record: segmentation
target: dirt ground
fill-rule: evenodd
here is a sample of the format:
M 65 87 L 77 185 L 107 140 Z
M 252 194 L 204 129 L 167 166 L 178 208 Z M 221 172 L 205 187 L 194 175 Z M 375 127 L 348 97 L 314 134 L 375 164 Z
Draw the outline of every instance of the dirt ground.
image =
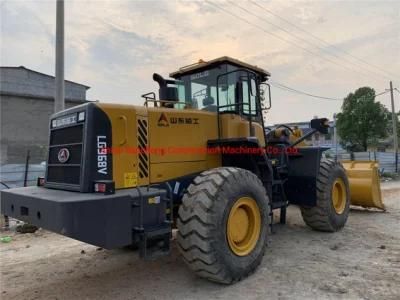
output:
M 108 251 L 42 230 L 32 234 L 21 234 L 1 232 L 1 236 L 12 235 L 12 242 L 0 244 L 1 274 L 1 299 L 400 299 L 400 182 L 384 183 L 382 187 L 387 213 L 357 209 L 352 209 L 347 225 L 341 232 L 331 234 L 315 232 L 304 226 L 298 207 L 289 207 L 287 226 L 277 225 L 275 234 L 270 237 L 269 247 L 261 265 L 252 276 L 232 286 L 226 286 L 213 283 L 198 278 L 185 267 L 174 244 L 171 256 L 148 262 L 139 259 L 136 252 L 121 249 Z

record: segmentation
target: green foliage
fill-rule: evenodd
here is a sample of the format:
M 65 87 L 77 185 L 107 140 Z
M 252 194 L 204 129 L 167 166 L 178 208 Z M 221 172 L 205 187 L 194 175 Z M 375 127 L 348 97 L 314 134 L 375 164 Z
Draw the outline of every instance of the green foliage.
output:
M 337 125 L 338 135 L 340 136 L 342 146 L 352 151 L 366 151 L 368 146 L 373 146 L 377 145 L 378 139 L 382 139 L 388 137 L 390 116 L 389 111 L 380 103 L 375 101 L 375 90 L 369 87 L 362 87 L 351 93 L 344 99 L 342 106 L 342 112 L 337 115 Z
M 396 180 L 400 179 L 400 175 L 396 173 L 390 173 L 386 172 L 381 174 L 381 178 L 389 178 L 395 180 Z
M 397 114 L 396 112 L 397 129 L 397 135 L 399 142 L 400 140 L 400 110 Z M 392 132 L 393 132 L 392 128 L 391 131 Z

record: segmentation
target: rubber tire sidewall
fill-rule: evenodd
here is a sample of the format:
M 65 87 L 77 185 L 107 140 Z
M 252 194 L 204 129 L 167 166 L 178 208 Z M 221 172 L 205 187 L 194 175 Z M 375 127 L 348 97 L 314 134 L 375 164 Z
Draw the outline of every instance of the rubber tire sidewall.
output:
M 306 224 L 314 230 L 328 232 L 334 232 L 343 228 L 347 221 L 350 209 L 350 192 L 348 179 L 343 166 L 339 163 L 329 159 L 325 159 L 321 161 L 316 184 L 316 196 L 317 198 L 315 206 L 301 206 L 302 217 Z M 346 202 L 344 210 L 341 214 L 336 213 L 332 199 L 332 190 L 334 182 L 338 178 L 342 179 L 346 189 Z
M 336 164 L 332 171 L 330 177 L 329 175 L 328 183 L 325 188 L 325 193 L 327 194 L 329 201 L 328 207 L 330 210 L 329 216 L 330 222 L 335 229 L 338 230 L 344 227 L 347 221 L 350 209 L 350 196 L 349 183 L 346 174 L 344 170 L 340 164 Z M 342 213 L 338 214 L 335 210 L 332 197 L 333 197 L 332 192 L 334 183 L 338 177 L 343 181 L 346 191 L 346 200 L 345 207 Z
M 247 172 L 251 174 L 247 176 L 232 175 L 233 176 L 239 176 L 241 178 L 234 181 L 239 184 L 229 185 L 229 189 L 225 184 L 228 180 L 221 186 L 218 192 L 215 210 L 223 213 L 216 214 L 214 222 L 223 230 L 217 230 L 216 235 L 216 240 L 222 242 L 214 244 L 216 255 L 221 263 L 230 269 L 226 271 L 231 274 L 233 278 L 239 278 L 243 274 L 251 273 L 260 263 L 264 254 L 266 245 L 269 225 L 269 207 L 265 191 L 257 177 L 252 173 L 246 170 L 242 170 L 238 173 Z M 227 238 L 227 224 L 230 211 L 233 206 L 238 199 L 247 196 L 253 198 L 256 202 L 259 209 L 261 220 L 260 236 L 255 247 L 252 252 L 245 256 L 239 256 L 233 253 L 229 245 Z M 253 177 L 256 180 L 248 180 Z M 255 184 L 256 181 L 260 184 Z

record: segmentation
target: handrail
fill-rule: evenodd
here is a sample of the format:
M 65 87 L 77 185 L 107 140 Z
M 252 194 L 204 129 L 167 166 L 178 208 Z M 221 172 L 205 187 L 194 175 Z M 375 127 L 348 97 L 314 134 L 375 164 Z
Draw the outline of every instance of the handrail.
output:
M 149 99 L 156 99 L 156 94 L 154 92 L 151 92 L 141 95 L 142 98 Z M 151 95 L 152 97 L 149 96 Z
M 149 99 L 151 100 L 155 100 L 156 98 L 156 94 L 154 92 L 150 92 L 142 95 L 140 96 L 145 99 L 144 106 L 148 107 L 146 106 L 148 106 L 147 103 Z
M 148 102 L 152 102 L 156 104 L 159 103 L 157 102 L 164 103 L 179 104 L 183 104 L 187 105 L 189 103 L 179 101 L 169 100 L 164 100 L 150 99 L 150 98 L 145 100 L 144 106 L 148 107 Z M 156 105 L 155 105 L 155 107 L 159 107 Z
M 225 105 L 219 106 L 219 108 L 223 108 L 233 106 L 237 106 L 239 105 L 244 106 L 242 105 L 250 106 L 250 104 L 248 103 L 246 103 L 242 101 L 243 102 L 234 103 Z

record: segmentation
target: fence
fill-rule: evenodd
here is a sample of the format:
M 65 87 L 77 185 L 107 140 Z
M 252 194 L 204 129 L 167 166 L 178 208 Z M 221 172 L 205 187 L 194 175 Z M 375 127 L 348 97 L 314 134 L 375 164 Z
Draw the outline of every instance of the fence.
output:
M 46 164 L 29 164 L 27 172 L 25 170 L 26 168 L 26 164 L 7 164 L 0 167 L 0 190 L 6 188 L 20 187 L 24 186 L 25 178 L 25 172 L 26 174 L 26 185 L 28 186 L 37 184 L 37 177 L 43 177 L 45 173 Z M 386 152 L 371 152 L 354 152 L 354 160 L 368 160 L 372 161 L 376 160 L 379 161 L 379 168 L 381 172 L 390 173 L 395 173 L 395 158 L 394 153 Z M 338 152 L 338 160 L 351 160 L 351 155 L 343 150 Z M 397 171 L 400 172 L 400 154 L 398 154 L 398 166 Z
M 369 152 L 354 152 L 354 160 L 366 160 L 375 161 L 375 160 L 379 162 L 379 168 L 381 172 L 388 173 L 396 173 L 395 158 L 395 154 L 390 152 L 376 152 L 371 151 Z M 351 153 L 341 152 L 337 154 L 338 160 L 351 160 Z M 400 172 L 400 154 L 398 154 L 397 165 L 397 172 Z
M 30 164 L 30 160 L 31 158 L 29 149 L 26 154 L 25 160 L 25 164 L 5 164 L 0 167 L 0 190 L 5 189 L 19 187 L 27 186 L 31 186 L 37 184 L 38 177 L 43 177 L 45 174 L 46 166 L 45 162 L 38 164 Z
M 45 173 L 45 164 L 29 164 L 27 172 L 25 171 L 26 165 L 24 164 L 7 164 L 0 167 L 0 183 L 1 181 L 0 189 L 9 188 L 20 187 L 24 186 L 25 178 L 25 172 L 26 174 L 26 186 L 36 185 L 38 177 L 43 177 Z

